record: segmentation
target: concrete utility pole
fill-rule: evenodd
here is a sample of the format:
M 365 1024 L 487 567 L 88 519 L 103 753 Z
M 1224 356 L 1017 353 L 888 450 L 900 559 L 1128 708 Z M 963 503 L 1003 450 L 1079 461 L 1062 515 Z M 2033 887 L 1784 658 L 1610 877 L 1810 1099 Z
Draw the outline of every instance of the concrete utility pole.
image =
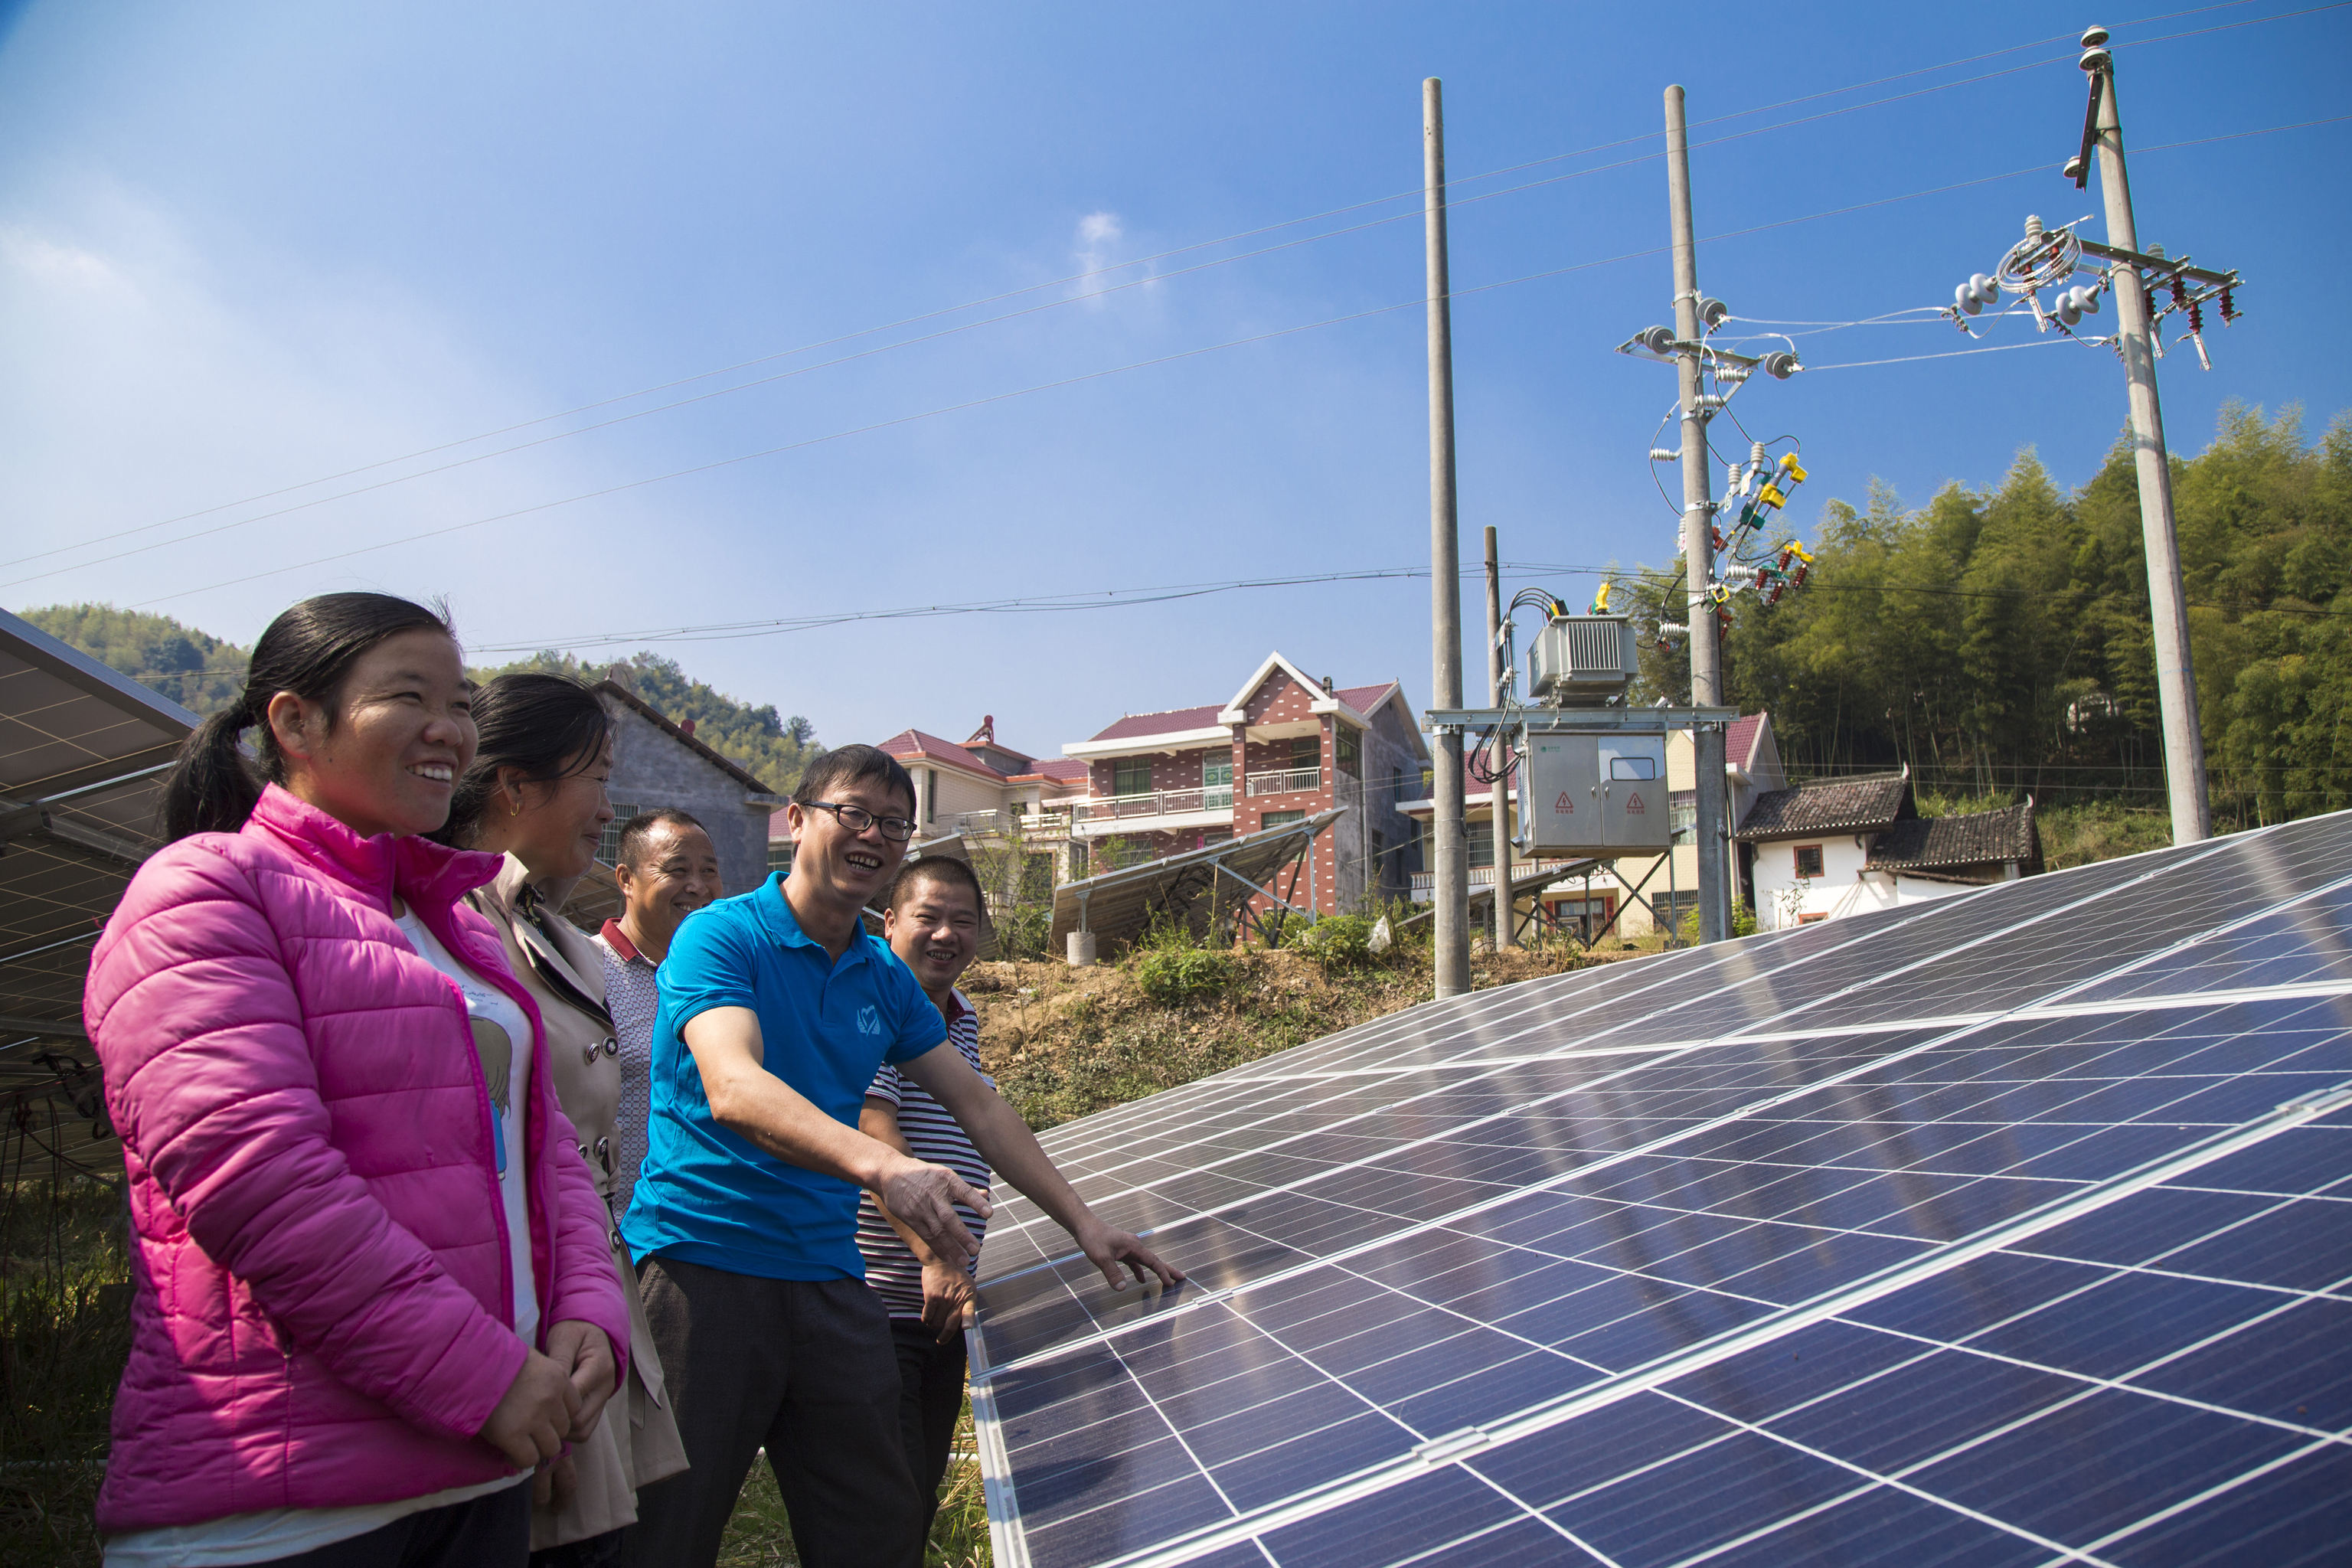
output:
M 2143 527 L 2174 843 L 2201 842 L 2212 834 L 2207 779 L 2165 440 L 2152 345 L 2150 308 L 2137 268 L 2119 260 L 2109 267 L 2128 392 L 2129 414 Z M 2112 57 L 2103 48 L 2093 47 L 2082 63 L 2098 78 L 2095 142 L 2105 204 L 2107 245 L 2119 249 L 2139 252 L 2124 153 Z
M 1446 205 L 1441 81 L 1433 77 L 1423 82 L 1425 228 L 1430 432 L 1433 645 L 1433 706 L 1443 710 L 1462 708 L 1462 670 Z M 1440 998 L 1468 993 L 1470 981 L 1462 732 L 1458 727 L 1439 725 L 1433 737 L 1433 822 L 1435 995 Z
M 1676 84 L 1664 90 L 1675 290 L 1675 331 L 1682 415 L 1680 458 L 1685 496 L 1682 520 L 1693 707 L 1718 706 L 1723 701 L 1718 631 L 1712 597 L 1713 517 L 1707 409 L 1701 405 L 1702 376 L 1699 346 L 1706 331 L 1700 318 L 1684 89 Z M 1727 872 L 1725 735 L 1721 728 L 1701 723 L 1693 729 L 1699 942 L 1725 941 L 1732 930 Z
M 1517 946 L 1515 901 L 1511 896 L 1510 826 L 1507 782 L 1498 778 L 1490 787 L 1495 892 L 1490 903 L 1493 915 L 1493 945 L 1496 951 Z M 1489 690 L 1487 707 L 1500 709 L 1507 673 L 1501 639 L 1502 606 L 1496 529 L 1487 525 L 1484 530 Z M 1500 761 L 1502 742 L 1498 742 L 1496 757 Z

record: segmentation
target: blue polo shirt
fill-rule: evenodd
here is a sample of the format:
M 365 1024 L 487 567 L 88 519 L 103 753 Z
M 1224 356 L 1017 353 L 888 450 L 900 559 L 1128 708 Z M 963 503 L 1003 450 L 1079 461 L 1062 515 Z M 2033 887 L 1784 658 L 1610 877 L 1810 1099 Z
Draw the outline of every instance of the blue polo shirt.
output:
M 781 873 L 752 892 L 715 901 L 682 922 L 656 974 L 659 1003 L 652 1040 L 648 1147 L 621 1231 L 633 1254 L 666 1256 L 742 1275 L 793 1280 L 864 1278 L 856 1236 L 860 1188 L 846 1181 L 781 1160 L 715 1122 L 698 1067 L 679 1031 L 711 1007 L 743 1006 L 758 1014 L 765 1068 L 836 1121 L 856 1127 L 867 1087 L 882 1065 L 908 1062 L 945 1041 L 945 1024 L 912 975 L 883 942 L 859 931 L 838 963 L 802 931 L 785 899 Z

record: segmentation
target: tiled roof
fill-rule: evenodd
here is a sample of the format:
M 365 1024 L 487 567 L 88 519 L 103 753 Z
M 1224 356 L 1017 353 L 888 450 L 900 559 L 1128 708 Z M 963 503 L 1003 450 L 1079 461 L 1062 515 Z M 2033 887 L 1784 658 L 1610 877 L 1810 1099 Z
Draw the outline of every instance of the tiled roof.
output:
M 1359 712 L 1370 717 L 1398 683 L 1391 681 L 1372 686 L 1337 689 L 1333 695 L 1340 701 Z
M 1004 780 L 1005 775 L 959 744 L 914 729 L 908 729 L 877 743 L 877 748 L 901 760 L 919 754 L 929 759 L 950 763 L 1001 782 Z
M 1014 776 L 1018 778 L 1041 778 L 1056 782 L 1086 782 L 1088 776 L 1088 764 L 1082 759 L 1069 758 L 1038 759 L 1028 772 Z
M 1223 704 L 1213 703 L 1206 706 L 1125 716 L 1088 739 L 1096 742 L 1150 736 L 1216 727 Z
M 1755 747 L 1763 721 L 1763 714 L 1752 714 L 1739 717 L 1726 728 L 1726 754 L 1729 764 L 1745 769 L 1752 763 Z
M 2039 867 L 2042 853 L 2031 800 L 2019 805 L 1988 812 L 1899 821 L 1875 841 L 1866 860 L 1869 868 L 1892 870 L 1948 868 L 2020 862 L 2022 866 Z
M 1734 837 L 1747 843 L 1821 834 L 1884 831 L 1902 819 L 1916 817 L 1906 772 L 1806 782 L 1788 789 L 1759 794 Z

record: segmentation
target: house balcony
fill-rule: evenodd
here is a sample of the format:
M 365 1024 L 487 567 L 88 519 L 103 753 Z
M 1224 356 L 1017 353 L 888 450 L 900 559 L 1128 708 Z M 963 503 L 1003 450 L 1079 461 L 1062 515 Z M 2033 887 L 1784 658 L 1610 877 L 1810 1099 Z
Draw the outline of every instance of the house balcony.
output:
M 1078 837 L 1097 837 L 1124 833 L 1166 831 L 1210 826 L 1229 826 L 1233 819 L 1233 793 L 1229 785 L 1089 797 L 1072 803 L 1070 831 Z
M 1245 776 L 1245 795 L 1252 796 L 1308 791 L 1319 791 L 1322 786 L 1323 770 L 1318 766 L 1251 773 Z
M 1072 836 L 1072 816 L 1067 811 L 1044 811 L 1010 814 L 995 809 L 959 814 L 955 820 L 956 830 L 966 837 L 995 837 L 1016 831 L 1024 838 L 1035 840 L 1061 839 Z

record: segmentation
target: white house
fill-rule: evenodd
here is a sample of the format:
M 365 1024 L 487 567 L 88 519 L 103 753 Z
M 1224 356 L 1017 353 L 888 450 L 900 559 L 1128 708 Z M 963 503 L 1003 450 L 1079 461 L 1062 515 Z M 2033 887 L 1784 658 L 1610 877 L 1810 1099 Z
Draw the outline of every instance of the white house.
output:
M 1974 887 L 2039 872 L 2043 863 L 2032 803 L 1989 812 L 1927 818 L 1919 817 L 1906 770 L 1844 779 L 1813 780 L 1758 795 L 1736 834 L 1760 929 L 1772 929 L 1954 895 Z

